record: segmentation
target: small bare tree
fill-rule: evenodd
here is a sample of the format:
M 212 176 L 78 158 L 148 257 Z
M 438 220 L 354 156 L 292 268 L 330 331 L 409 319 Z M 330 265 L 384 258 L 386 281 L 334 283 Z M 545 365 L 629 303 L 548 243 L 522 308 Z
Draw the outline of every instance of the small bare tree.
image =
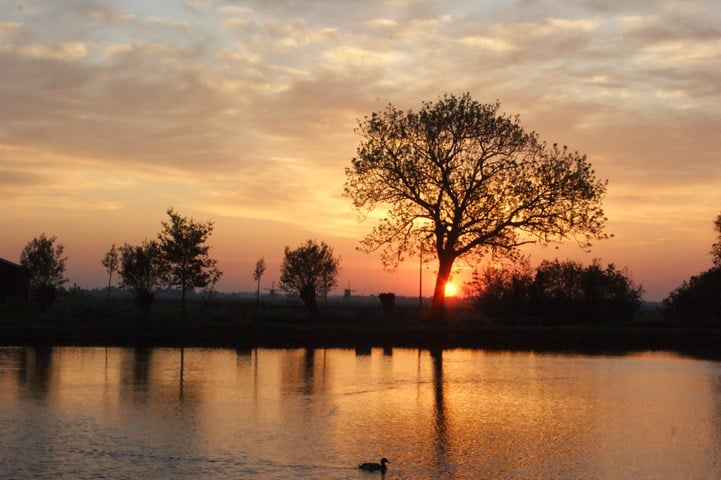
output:
M 107 290 L 107 299 L 110 295 L 110 291 L 112 284 L 112 277 L 113 273 L 117 271 L 119 267 L 119 255 L 116 248 L 115 244 L 112 244 L 110 250 L 106 253 L 101 262 L 109 276 L 109 280 Z
M 256 308 L 259 304 L 260 290 L 260 282 L 263 275 L 266 269 L 266 262 L 262 256 L 256 263 L 253 273 L 253 279 L 257 282 L 256 303 Z

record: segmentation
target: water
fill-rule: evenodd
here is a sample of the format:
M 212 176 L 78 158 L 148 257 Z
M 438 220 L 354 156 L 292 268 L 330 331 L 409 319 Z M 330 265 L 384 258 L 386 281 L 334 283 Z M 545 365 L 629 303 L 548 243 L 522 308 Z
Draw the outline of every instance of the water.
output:
M 391 460 L 386 479 L 721 479 L 721 363 L 683 358 L 666 352 L 618 357 L 597 357 L 459 350 L 433 352 L 404 349 L 362 351 L 346 350 L 276 350 L 69 348 L 0 348 L 0 478 L 136 479 L 293 478 L 368 479 L 380 476 L 357 471 L 359 461 Z

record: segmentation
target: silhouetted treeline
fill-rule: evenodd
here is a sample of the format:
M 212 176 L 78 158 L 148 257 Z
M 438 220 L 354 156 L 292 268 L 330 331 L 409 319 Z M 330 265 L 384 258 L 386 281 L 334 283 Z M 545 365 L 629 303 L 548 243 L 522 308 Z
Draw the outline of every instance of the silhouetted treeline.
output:
M 685 325 L 702 326 L 721 326 L 721 267 L 717 266 L 692 277 L 671 293 L 663 302 L 666 314 L 672 319 Z
M 184 217 L 169 208 L 166 212 L 170 220 L 161 222 L 163 229 L 157 236 L 157 240 L 146 240 L 140 245 L 123 244 L 120 248 L 120 255 L 117 254 L 114 243 L 101 262 L 109 274 L 108 295 L 110 291 L 112 273 L 116 268 L 121 279 L 120 287 L 134 292 L 136 306 L 147 314 L 157 294 L 163 287 L 178 287 L 181 293 L 181 309 L 183 317 L 186 312 L 186 295 L 197 288 L 203 288 L 207 291 L 212 292 L 222 273 L 216 266 L 217 261 L 209 256 L 209 247 L 206 243 L 214 228 L 212 222 L 198 222 L 191 218 Z
M 572 260 L 563 261 L 544 261 L 533 271 L 526 260 L 509 266 L 492 265 L 483 270 L 476 270 L 467 292 L 475 305 L 485 317 L 498 321 L 513 323 L 572 324 L 619 323 L 630 320 L 640 307 L 643 288 L 634 284 L 626 271 L 618 270 L 612 263 L 604 267 L 596 260 L 588 267 Z
M 721 326 L 721 213 L 719 213 L 714 222 L 713 227 L 716 234 L 716 240 L 713 244 L 710 252 L 714 266 L 708 270 L 692 277 L 670 293 L 668 297 L 663 301 L 666 315 L 676 322 L 686 325 L 697 326 Z

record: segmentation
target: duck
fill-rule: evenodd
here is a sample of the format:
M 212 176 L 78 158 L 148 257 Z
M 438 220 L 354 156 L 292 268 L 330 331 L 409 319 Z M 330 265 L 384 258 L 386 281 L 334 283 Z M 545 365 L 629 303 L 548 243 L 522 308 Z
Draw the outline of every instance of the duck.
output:
M 385 474 L 387 470 L 387 465 L 385 464 L 390 463 L 384 456 L 379 463 L 371 462 L 361 463 L 358 468 L 364 471 L 375 472 L 380 471 L 381 474 Z

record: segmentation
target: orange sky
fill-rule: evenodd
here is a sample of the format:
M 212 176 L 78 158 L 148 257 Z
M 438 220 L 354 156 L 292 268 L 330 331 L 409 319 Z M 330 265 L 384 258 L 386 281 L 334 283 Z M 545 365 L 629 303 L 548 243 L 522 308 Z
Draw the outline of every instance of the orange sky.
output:
M 688 277 L 709 267 L 713 220 L 721 209 L 721 30 L 721 7 L 714 0 L 688 1 L 560 2 L 521 0 L 516 2 L 403 0 L 335 2 L 176 0 L 105 2 L 0 0 L 0 195 L 4 202 L 0 222 L 0 256 L 16 262 L 23 245 L 42 232 L 60 237 L 68 255 L 68 278 L 84 287 L 101 287 L 106 278 L 99 260 L 110 245 L 155 237 L 169 205 L 184 215 L 216 222 L 211 249 L 224 273 L 218 288 L 229 291 L 253 289 L 252 266 L 261 255 L 269 262 L 264 285 L 276 280 L 283 249 L 313 237 L 333 245 L 343 259 L 340 283 L 362 294 L 386 291 L 417 295 L 417 259 L 403 265 L 396 274 L 383 273 L 378 257 L 355 252 L 356 244 L 374 223 L 359 224 L 348 200 L 341 197 L 345 173 L 359 140 L 353 132 L 356 120 L 391 103 L 400 108 L 417 108 L 422 100 L 435 100 L 445 92 L 469 93 L 480 102 L 500 101 L 504 112 L 520 115 L 525 128 L 589 156 L 599 177 L 609 179 L 606 210 L 613 239 L 597 244 L 589 255 L 574 245 L 531 250 L 533 260 L 572 257 L 588 263 L 594 258 L 629 268 L 635 280 L 646 286 L 646 299 L 659 300 Z M 427 270 L 425 291 L 430 296 L 433 274 Z M 467 265 L 456 277 L 469 278 Z

